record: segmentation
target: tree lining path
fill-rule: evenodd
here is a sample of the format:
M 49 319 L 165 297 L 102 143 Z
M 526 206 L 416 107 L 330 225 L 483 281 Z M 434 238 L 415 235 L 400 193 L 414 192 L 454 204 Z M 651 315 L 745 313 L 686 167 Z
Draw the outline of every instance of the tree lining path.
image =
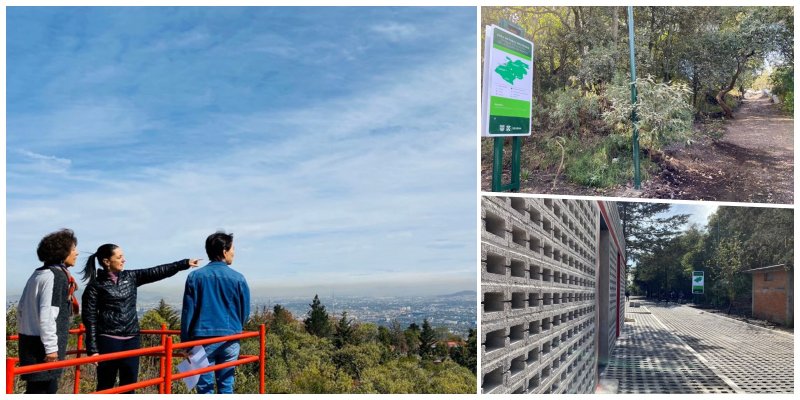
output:
M 644 184 L 641 194 L 633 194 L 638 197 L 789 204 L 793 203 L 793 119 L 779 111 L 779 106 L 772 104 L 768 98 L 759 94 L 747 95 L 734 115 L 735 119 L 726 122 L 725 133 L 721 139 L 716 141 L 704 137 L 691 146 L 680 145 L 667 147 L 659 161 L 663 169 L 659 176 Z M 632 194 L 627 189 L 623 196 Z

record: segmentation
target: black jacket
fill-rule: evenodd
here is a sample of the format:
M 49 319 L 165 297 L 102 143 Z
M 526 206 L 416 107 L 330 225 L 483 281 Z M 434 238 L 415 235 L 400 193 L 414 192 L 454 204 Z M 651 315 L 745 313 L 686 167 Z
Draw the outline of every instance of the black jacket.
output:
M 189 268 L 189 259 L 179 261 L 146 269 L 130 270 L 124 270 L 119 273 L 116 284 L 111 279 L 105 270 L 99 271 L 96 279 L 90 282 L 82 296 L 82 319 L 86 329 L 86 349 L 88 354 L 98 353 L 97 342 L 97 335 L 106 334 L 117 336 L 137 336 L 140 330 L 136 306 L 137 300 L 137 287 L 145 284 L 154 282 L 174 275 L 178 272 Z

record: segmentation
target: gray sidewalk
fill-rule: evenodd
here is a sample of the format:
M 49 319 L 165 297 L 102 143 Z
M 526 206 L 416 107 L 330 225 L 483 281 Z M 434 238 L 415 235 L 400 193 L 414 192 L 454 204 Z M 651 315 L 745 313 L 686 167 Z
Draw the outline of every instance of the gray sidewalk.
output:
M 707 364 L 732 381 L 743 393 L 794 393 L 794 382 L 793 335 L 769 330 L 721 316 L 714 315 L 691 307 L 674 305 L 670 306 L 649 307 L 652 313 L 665 325 L 708 362 Z
M 652 303 L 644 303 L 640 308 L 627 308 L 626 317 L 634 320 L 626 323 L 608 365 L 602 374 L 601 379 L 618 381 L 618 393 L 793 393 L 793 336 L 761 329 L 745 323 L 713 315 L 685 306 L 658 306 Z

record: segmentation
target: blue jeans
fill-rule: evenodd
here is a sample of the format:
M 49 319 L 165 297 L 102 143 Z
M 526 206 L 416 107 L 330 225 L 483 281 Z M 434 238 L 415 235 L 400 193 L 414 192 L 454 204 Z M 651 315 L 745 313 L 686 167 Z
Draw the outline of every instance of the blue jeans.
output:
M 233 392 L 235 367 L 230 367 L 200 375 L 196 388 L 198 394 L 212 394 L 216 393 L 225 394 L 232 394 Z M 210 365 L 214 365 L 237 360 L 239 355 L 240 347 L 239 340 L 216 343 L 204 346 L 205 351 Z M 216 379 L 217 391 L 213 390 Z

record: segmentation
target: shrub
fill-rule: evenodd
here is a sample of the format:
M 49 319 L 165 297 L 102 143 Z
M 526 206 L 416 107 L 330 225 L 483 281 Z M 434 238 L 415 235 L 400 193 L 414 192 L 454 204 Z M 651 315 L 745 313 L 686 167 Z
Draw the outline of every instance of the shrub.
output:
M 793 66 L 784 66 L 776 69 L 770 76 L 770 81 L 772 88 L 772 93 L 776 95 L 780 98 L 782 103 L 781 105 L 784 110 L 793 114 L 793 93 L 794 89 L 793 78 Z
M 787 112 L 788 113 L 793 113 L 793 91 L 789 91 L 783 96 L 781 105 L 783 110 Z
M 689 90 L 686 85 L 677 83 L 656 83 L 651 76 L 643 79 L 637 79 L 638 99 L 638 105 L 637 109 L 640 146 L 657 151 L 664 145 L 677 140 L 683 139 L 691 132 L 693 115 L 692 107 L 688 100 Z M 630 138 L 632 134 L 632 128 L 630 120 L 633 107 L 631 103 L 629 84 L 616 84 L 608 86 L 606 94 L 611 104 L 611 108 L 603 113 L 603 118 L 617 133 Z
M 546 96 L 547 109 L 549 122 L 549 126 L 551 130 L 573 134 L 579 134 L 581 128 L 587 126 L 590 121 L 600 118 L 600 112 L 599 97 L 593 93 L 584 93 L 580 90 L 575 88 L 564 88 L 551 93 Z

